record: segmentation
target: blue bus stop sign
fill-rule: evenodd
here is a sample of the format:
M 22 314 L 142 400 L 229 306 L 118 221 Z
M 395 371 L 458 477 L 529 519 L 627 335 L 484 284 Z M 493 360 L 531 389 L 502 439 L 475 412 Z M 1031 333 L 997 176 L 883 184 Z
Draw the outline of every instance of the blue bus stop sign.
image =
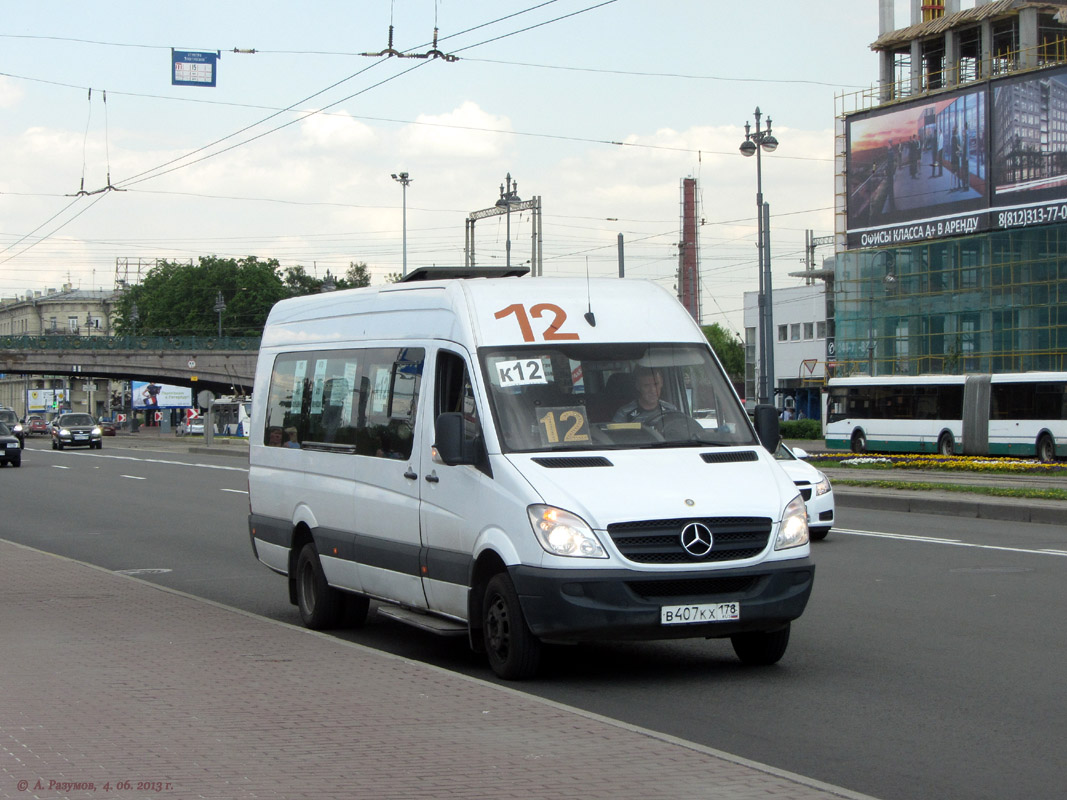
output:
M 191 86 L 216 87 L 218 52 L 184 51 L 172 49 L 172 85 L 181 86 Z

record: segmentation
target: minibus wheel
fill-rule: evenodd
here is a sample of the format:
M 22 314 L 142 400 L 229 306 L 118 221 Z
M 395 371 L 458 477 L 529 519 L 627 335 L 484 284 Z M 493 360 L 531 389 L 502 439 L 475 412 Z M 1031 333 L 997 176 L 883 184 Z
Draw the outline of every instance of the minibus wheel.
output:
M 731 642 L 736 655 L 744 664 L 752 666 L 765 666 L 777 663 L 783 656 L 787 648 L 790 632 L 790 624 L 787 623 L 782 629 L 770 632 L 750 632 L 731 635 Z
M 324 630 L 337 627 L 340 622 L 344 607 L 344 597 L 342 593 L 328 585 L 313 542 L 307 542 L 300 551 L 297 562 L 296 573 L 298 606 L 301 618 L 306 627 L 315 630 Z
M 485 649 L 492 669 L 500 677 L 507 680 L 519 680 L 533 677 L 538 669 L 542 645 L 529 629 L 524 618 L 517 593 L 509 576 L 505 573 L 498 573 L 489 580 L 484 597 L 482 625 Z

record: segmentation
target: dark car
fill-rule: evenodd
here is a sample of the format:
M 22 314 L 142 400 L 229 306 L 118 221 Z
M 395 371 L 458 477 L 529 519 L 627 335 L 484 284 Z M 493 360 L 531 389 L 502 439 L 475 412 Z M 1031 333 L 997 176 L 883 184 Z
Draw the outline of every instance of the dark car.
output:
M 97 449 L 102 449 L 102 431 L 92 416 L 86 413 L 65 413 L 53 420 L 51 426 L 52 448 L 61 450 L 68 446 L 86 446 Z
M 35 434 L 47 435 L 49 432 L 48 424 L 44 417 L 37 415 L 32 415 L 26 419 L 24 426 L 24 432 L 28 435 L 37 435 Z
M 22 424 L 19 420 L 17 414 L 11 408 L 0 408 L 0 423 L 4 424 L 9 430 L 10 434 L 15 436 L 19 443 L 19 447 L 23 449 L 25 436 Z
M 16 467 L 21 466 L 21 462 L 22 448 L 19 440 L 4 423 L 0 422 L 0 466 L 10 464 Z

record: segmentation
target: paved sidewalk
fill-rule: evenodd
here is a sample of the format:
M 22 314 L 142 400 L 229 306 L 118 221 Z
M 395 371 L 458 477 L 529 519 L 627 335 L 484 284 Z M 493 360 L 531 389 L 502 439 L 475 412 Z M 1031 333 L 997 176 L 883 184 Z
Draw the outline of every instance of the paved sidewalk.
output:
M 139 580 L 0 540 L 0 798 L 277 798 L 517 798 L 628 798 L 819 799 L 860 795 L 491 684 L 167 590 Z

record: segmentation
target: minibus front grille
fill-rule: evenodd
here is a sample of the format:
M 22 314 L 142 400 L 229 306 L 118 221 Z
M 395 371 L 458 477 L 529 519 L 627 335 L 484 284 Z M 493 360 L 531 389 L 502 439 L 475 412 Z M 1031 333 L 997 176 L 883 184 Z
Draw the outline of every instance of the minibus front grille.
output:
M 760 576 L 750 575 L 718 578 L 685 580 L 639 581 L 626 582 L 627 587 L 642 599 L 653 601 L 664 599 L 690 598 L 692 602 L 698 602 L 705 598 L 710 598 L 723 595 L 735 596 L 749 592 L 760 581 Z
M 548 468 L 576 468 L 599 467 L 610 467 L 614 464 L 605 457 L 536 457 L 531 460 L 541 466 Z
M 614 544 L 626 559 L 639 563 L 669 564 L 730 561 L 756 557 L 766 548 L 772 528 L 771 519 L 762 517 L 712 517 L 638 521 L 610 524 L 607 530 Z M 690 523 L 700 523 L 711 531 L 713 542 L 711 550 L 703 556 L 694 556 L 682 546 L 682 529 Z
M 716 452 L 709 452 L 701 453 L 701 457 L 704 462 L 711 464 L 734 463 L 758 461 L 758 456 L 754 451 L 750 450 L 744 451 Z

